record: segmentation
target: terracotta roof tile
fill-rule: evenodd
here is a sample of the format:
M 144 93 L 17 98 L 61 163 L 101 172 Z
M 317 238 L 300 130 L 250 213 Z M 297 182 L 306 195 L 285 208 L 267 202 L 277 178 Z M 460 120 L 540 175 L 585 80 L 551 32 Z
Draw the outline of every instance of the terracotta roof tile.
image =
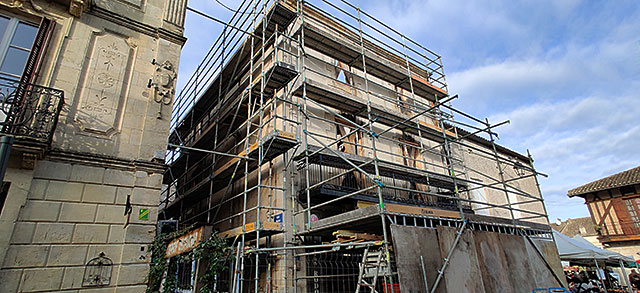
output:
M 570 197 L 582 195 L 589 193 L 605 190 L 613 188 L 636 184 L 640 183 L 640 166 L 634 168 L 603 178 L 586 184 L 575 188 L 568 191 L 568 196 Z
M 596 231 L 591 218 L 589 217 L 584 217 L 582 218 L 568 219 L 560 224 L 554 223 L 551 224 L 552 228 L 557 231 L 567 236 L 572 237 L 579 234 L 582 236 L 593 236 L 598 235 Z

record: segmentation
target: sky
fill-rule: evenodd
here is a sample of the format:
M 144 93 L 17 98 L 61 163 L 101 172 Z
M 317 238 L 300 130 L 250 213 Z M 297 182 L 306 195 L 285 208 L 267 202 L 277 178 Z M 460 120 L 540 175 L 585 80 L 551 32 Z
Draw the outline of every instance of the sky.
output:
M 441 55 L 450 94 L 458 94 L 459 98 L 452 102 L 453 106 L 475 116 L 495 123 L 509 119 L 511 123 L 496 129 L 499 134 L 499 144 L 524 154 L 529 150 L 534 158 L 536 170 L 549 176 L 539 178 L 550 220 L 590 216 L 583 199 L 566 197 L 568 190 L 609 175 L 640 165 L 640 6 L 637 1 L 605 1 L 555 0 L 521 1 L 502 0 L 488 1 L 413 0 L 397 1 L 369 0 L 352 2 L 364 11 L 410 38 Z M 187 11 L 185 33 L 188 39 L 182 51 L 178 81 L 178 92 L 185 84 L 222 30 L 223 25 Z M 232 13 L 220 4 L 236 9 L 241 0 L 190 0 L 189 6 L 222 20 L 230 19 Z

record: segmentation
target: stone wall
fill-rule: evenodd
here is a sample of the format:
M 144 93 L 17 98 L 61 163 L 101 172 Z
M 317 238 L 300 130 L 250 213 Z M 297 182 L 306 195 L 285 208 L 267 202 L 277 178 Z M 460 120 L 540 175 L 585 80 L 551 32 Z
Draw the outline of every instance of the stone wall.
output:
M 110 286 L 130 286 L 138 292 L 143 289 L 149 260 L 147 245 L 151 242 L 154 235 L 159 200 L 160 174 L 150 174 L 141 171 L 135 172 L 44 160 L 39 161 L 22 207 L 19 212 L 2 266 L 2 292 L 14 292 L 19 289 L 24 292 L 51 290 L 81 289 L 85 266 L 88 261 L 103 252 L 113 263 Z M 127 218 L 123 215 L 128 194 L 133 211 Z M 143 220 L 138 219 L 141 208 L 150 210 L 148 219 Z
M 25 15 L 33 20 L 44 16 L 55 21 L 56 25 L 42 59 L 36 84 L 64 90 L 65 101 L 51 147 L 42 150 L 32 169 L 26 168 L 21 155 L 24 150 L 18 142 L 12 151 L 11 162 L 4 180 L 11 184 L 0 219 L 0 292 L 50 292 L 67 291 L 143 292 L 150 256 L 147 250 L 154 237 L 164 161 L 176 75 L 181 47 L 185 40 L 182 36 L 186 0 L 145 1 L 123 0 L 72 1 L 66 6 L 49 1 L 18 1 L 0 0 L 0 14 Z M 83 284 L 87 262 L 102 254 L 113 263 L 108 285 L 96 288 Z M 131 214 L 124 216 L 128 200 L 131 207 Z

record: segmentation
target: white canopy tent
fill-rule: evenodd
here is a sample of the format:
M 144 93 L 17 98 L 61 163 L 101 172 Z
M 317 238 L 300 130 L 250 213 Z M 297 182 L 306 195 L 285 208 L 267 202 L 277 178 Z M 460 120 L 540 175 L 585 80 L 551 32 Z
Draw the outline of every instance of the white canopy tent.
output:
M 581 263 L 586 264 L 594 264 L 599 269 L 598 262 L 609 264 L 618 265 L 624 271 L 624 264 L 635 261 L 632 257 L 625 256 L 615 252 L 602 249 L 595 246 L 579 235 L 573 238 L 571 238 L 554 230 L 553 233 L 558 251 L 561 260 Z M 631 293 L 630 283 L 627 274 L 623 273 L 625 280 Z
M 559 254 L 561 260 L 576 261 L 584 260 L 587 261 L 591 261 L 595 260 L 608 263 L 613 263 L 617 264 L 621 261 L 626 262 L 634 262 L 633 258 L 619 254 L 619 253 L 598 248 L 581 237 L 577 237 L 571 238 L 554 230 L 553 232 Z

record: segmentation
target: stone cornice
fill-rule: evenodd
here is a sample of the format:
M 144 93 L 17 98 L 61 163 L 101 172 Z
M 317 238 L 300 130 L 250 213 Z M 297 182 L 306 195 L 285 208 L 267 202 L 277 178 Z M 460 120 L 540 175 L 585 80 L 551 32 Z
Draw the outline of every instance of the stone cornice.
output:
M 145 160 L 131 160 L 110 156 L 57 149 L 52 149 L 45 155 L 45 159 L 55 161 L 92 166 L 131 171 L 143 171 L 153 173 L 163 173 L 167 166 L 162 162 L 149 161 Z
M 187 39 L 183 36 L 163 28 L 157 28 L 107 10 L 96 5 L 91 5 L 86 13 L 104 19 L 133 30 L 150 36 L 164 39 L 177 44 L 183 46 Z

